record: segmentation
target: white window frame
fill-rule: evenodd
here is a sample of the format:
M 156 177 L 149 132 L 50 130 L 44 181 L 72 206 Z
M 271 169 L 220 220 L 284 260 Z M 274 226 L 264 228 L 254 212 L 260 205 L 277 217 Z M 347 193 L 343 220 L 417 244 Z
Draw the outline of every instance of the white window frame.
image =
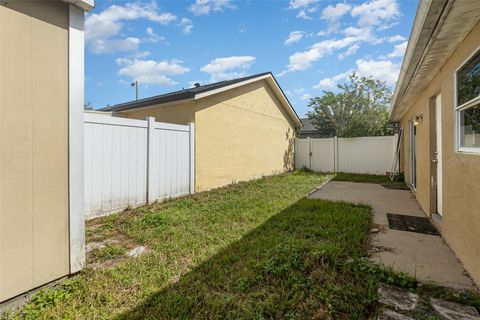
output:
M 471 154 L 480 155 L 480 147 L 461 147 L 461 122 L 460 112 L 461 112 L 474 106 L 479 105 L 480 107 L 480 95 L 458 106 L 457 77 L 458 71 L 470 60 L 475 56 L 480 53 L 480 47 L 478 47 L 468 58 L 464 60 L 460 66 L 455 70 L 454 77 L 454 106 L 455 136 L 455 149 L 457 153 Z

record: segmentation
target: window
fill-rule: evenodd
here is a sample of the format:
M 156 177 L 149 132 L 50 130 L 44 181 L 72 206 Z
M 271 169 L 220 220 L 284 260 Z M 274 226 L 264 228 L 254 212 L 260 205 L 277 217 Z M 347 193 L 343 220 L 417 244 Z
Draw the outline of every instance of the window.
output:
M 455 111 L 456 115 L 457 131 L 457 149 L 461 152 L 469 152 L 480 153 L 480 50 L 458 70 L 456 76 L 456 86 L 457 98 Z

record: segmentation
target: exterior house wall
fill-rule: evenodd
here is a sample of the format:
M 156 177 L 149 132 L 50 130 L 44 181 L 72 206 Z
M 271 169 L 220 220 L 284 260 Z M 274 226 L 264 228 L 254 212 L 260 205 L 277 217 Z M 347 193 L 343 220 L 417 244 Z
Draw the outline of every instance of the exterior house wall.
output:
M 241 181 L 293 169 L 294 163 L 294 142 L 295 128 L 288 115 L 266 81 L 258 81 L 217 94 L 206 97 L 197 101 L 195 118 L 196 130 L 195 162 L 196 166 L 196 191 L 202 191 L 228 184 L 237 181 Z
M 235 181 L 241 181 L 294 169 L 294 147 L 295 127 L 289 116 L 266 81 L 258 81 L 194 101 L 173 104 L 166 106 L 154 106 L 137 110 L 123 111 L 129 118 L 142 119 L 151 116 L 155 117 L 156 121 L 169 123 L 184 124 L 195 121 L 195 185 L 196 191 L 202 191 L 229 184 Z
M 68 189 L 68 55 L 69 5 L 64 2 L 9 2 L 0 6 L 0 230 L 0 302 L 36 287 L 69 274 Z
M 145 120 L 146 117 L 155 117 L 157 122 L 162 122 L 178 124 L 184 125 L 190 122 L 194 122 L 195 118 L 195 102 L 189 101 L 190 102 L 176 103 L 167 106 L 155 105 L 147 108 L 122 112 L 122 114 L 126 114 L 130 118 Z
M 417 126 L 417 181 L 416 196 L 425 212 L 431 214 L 434 209 L 430 203 L 431 197 L 430 180 L 432 175 L 431 164 L 431 152 L 434 139 L 431 135 L 431 126 L 434 122 L 431 112 L 431 99 L 441 92 L 442 115 L 443 185 L 443 215 L 441 225 L 441 232 L 447 242 L 455 252 L 476 283 L 480 286 L 480 243 L 478 238 L 480 227 L 480 210 L 478 204 L 478 193 L 480 189 L 480 155 L 455 152 L 454 99 L 454 73 L 480 46 L 480 24 L 477 24 L 452 55 L 414 103 L 409 111 L 401 120 L 401 125 L 406 133 L 402 150 L 402 168 L 408 176 L 408 121 L 413 118 L 415 114 L 423 112 L 423 122 Z

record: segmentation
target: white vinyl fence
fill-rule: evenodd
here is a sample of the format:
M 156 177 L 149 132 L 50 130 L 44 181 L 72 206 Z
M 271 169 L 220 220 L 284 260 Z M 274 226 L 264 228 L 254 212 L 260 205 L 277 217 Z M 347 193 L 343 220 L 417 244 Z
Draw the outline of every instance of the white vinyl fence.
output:
M 313 171 L 320 172 L 344 172 L 355 173 L 384 174 L 391 171 L 394 159 L 397 135 L 393 136 L 366 137 L 348 138 L 339 138 L 335 137 L 331 138 L 313 139 L 296 139 L 295 148 L 295 158 L 296 168 L 307 168 Z
M 130 206 L 136 206 L 157 200 L 188 194 L 194 192 L 194 124 L 180 125 L 155 122 L 153 117 L 141 120 L 122 118 L 90 113 L 86 113 L 84 122 L 85 168 L 85 209 L 87 218 L 98 216 L 117 211 Z

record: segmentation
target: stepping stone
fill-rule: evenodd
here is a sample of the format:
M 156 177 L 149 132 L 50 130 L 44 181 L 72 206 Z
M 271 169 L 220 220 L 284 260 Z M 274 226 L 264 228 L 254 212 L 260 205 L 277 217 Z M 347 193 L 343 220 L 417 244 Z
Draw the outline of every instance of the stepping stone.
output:
M 131 257 L 136 258 L 143 254 L 146 250 L 147 249 L 143 246 L 138 246 L 130 250 L 127 254 Z
M 417 294 L 392 286 L 381 283 L 378 289 L 379 302 L 385 305 L 391 306 L 398 310 L 414 310 L 418 304 L 419 298 Z
M 416 320 L 412 318 L 393 311 L 392 310 L 385 309 L 382 313 L 378 318 L 378 320 Z
M 480 320 L 480 316 L 477 310 L 473 307 L 451 302 L 438 299 L 431 298 L 430 303 L 439 317 L 444 320 Z

